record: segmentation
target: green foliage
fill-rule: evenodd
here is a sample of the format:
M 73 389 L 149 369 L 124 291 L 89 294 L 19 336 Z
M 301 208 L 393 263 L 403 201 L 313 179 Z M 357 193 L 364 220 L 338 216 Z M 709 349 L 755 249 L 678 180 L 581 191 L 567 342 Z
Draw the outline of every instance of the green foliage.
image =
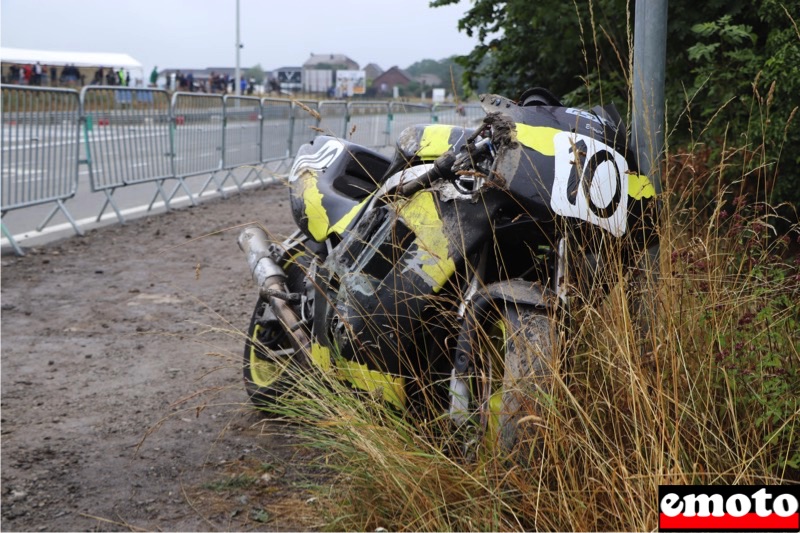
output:
M 260 64 L 256 64 L 256 65 L 246 70 L 245 75 L 245 79 L 253 78 L 258 85 L 264 82 L 266 75 L 263 69 Z
M 800 149 L 800 127 L 794 120 L 800 93 L 800 33 L 797 18 L 800 13 L 800 0 L 707 0 L 700 8 L 690 0 L 669 0 L 666 79 L 667 120 L 672 132 L 669 141 L 672 148 L 691 152 L 701 129 L 714 156 L 723 154 L 725 143 L 747 141 L 722 176 L 728 181 L 749 173 L 750 188 L 760 188 L 759 199 L 800 205 Z M 506 0 L 475 0 L 459 22 L 459 29 L 480 41 L 472 52 L 455 60 L 465 67 L 464 84 L 472 90 L 486 90 L 514 97 L 531 86 L 547 87 L 571 106 L 614 102 L 624 112 L 629 96 L 629 79 L 634 13 L 634 0 L 592 0 L 585 2 Z M 460 0 L 432 0 L 432 7 L 456 4 Z M 489 79 L 488 87 L 478 87 L 478 80 Z
M 800 309 L 796 304 L 800 296 L 800 258 L 788 263 L 782 259 L 791 241 L 788 236 L 777 240 L 770 237 L 777 214 L 763 204 L 748 204 L 740 197 L 734 204 L 732 215 L 724 210 L 719 211 L 713 233 L 714 253 L 694 253 L 688 249 L 673 254 L 672 261 L 679 277 L 685 280 L 693 304 L 705 308 L 699 324 L 707 330 L 703 341 L 714 358 L 708 370 L 709 376 L 707 395 L 712 399 L 721 420 L 735 421 L 736 436 L 729 432 L 720 436 L 733 446 L 733 440 L 748 440 L 761 450 L 763 466 L 770 476 L 796 478 L 800 473 L 800 446 L 795 435 L 799 424 L 800 404 L 796 391 L 800 389 Z M 799 236 L 795 227 L 791 237 Z
M 413 78 L 426 74 L 431 74 L 437 76 L 442 82 L 438 87 L 445 88 L 449 92 L 453 92 L 454 88 L 458 95 L 463 95 L 463 90 L 461 83 L 465 70 L 463 66 L 457 63 L 454 56 L 440 60 L 426 59 L 417 62 L 408 67 L 405 72 Z M 423 89 L 419 83 L 411 82 L 407 87 L 408 94 L 418 94 Z

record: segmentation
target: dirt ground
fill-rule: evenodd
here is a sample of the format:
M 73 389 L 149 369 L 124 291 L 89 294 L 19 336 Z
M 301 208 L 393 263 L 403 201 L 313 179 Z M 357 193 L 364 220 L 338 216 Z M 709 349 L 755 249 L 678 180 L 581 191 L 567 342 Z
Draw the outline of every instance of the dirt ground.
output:
M 293 229 L 285 188 L 275 186 L 108 228 L 32 250 L 22 259 L 6 253 L 2 258 L 2 412 L 2 530 L 181 530 L 307 530 L 322 527 L 321 511 L 308 488 L 320 482 L 321 471 L 314 466 L 317 458 L 300 444 L 288 426 L 266 420 L 248 406 L 241 378 L 242 341 L 257 294 L 236 240 L 240 223 L 259 222 L 283 236 Z

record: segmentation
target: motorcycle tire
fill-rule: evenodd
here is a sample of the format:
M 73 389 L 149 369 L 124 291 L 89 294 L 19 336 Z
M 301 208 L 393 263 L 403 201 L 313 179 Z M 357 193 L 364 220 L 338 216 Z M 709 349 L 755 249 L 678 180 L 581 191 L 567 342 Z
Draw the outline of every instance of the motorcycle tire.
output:
M 259 320 L 268 304 L 263 298 L 258 298 L 249 326 L 244 350 L 243 373 L 245 388 L 251 402 L 257 407 L 264 408 L 273 405 L 275 400 L 287 391 L 289 387 L 289 380 L 287 374 L 291 373 L 290 366 L 292 362 L 292 355 L 276 356 L 269 354 L 277 352 L 287 351 L 292 348 L 289 338 L 277 321 L 264 325 L 260 324 Z
M 505 452 L 523 452 L 517 444 L 530 441 L 534 432 L 532 423 L 522 420 L 530 415 L 537 416 L 541 415 L 537 395 L 540 391 L 549 392 L 552 387 L 553 367 L 555 356 L 551 334 L 551 319 L 546 311 L 518 305 L 509 304 L 504 308 L 491 311 L 483 322 L 480 347 L 484 361 L 491 360 L 489 410 L 488 437 Z

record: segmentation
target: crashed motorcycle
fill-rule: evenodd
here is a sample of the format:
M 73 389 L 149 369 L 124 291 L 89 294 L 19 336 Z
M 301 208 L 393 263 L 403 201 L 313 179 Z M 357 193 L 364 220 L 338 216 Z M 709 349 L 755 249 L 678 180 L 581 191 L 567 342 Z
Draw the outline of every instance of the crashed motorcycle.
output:
M 535 393 L 549 390 L 566 332 L 563 312 L 573 294 L 594 291 L 602 264 L 600 249 L 606 242 L 624 242 L 625 256 L 652 243 L 654 189 L 647 177 L 639 174 L 620 115 L 612 105 L 585 110 L 564 106 L 548 90 L 529 89 L 516 101 L 495 94 L 480 97 L 485 116 L 473 129 L 432 123 L 410 127 L 400 133 L 393 158 L 339 138 L 320 135 L 299 149 L 288 178 L 291 208 L 298 230 L 282 242 L 273 242 L 261 227 L 247 227 L 238 238 L 259 293 L 245 343 L 243 373 L 247 394 L 257 406 L 269 405 L 294 385 L 298 374 L 320 371 L 409 413 L 435 405 L 458 425 L 472 424 L 494 441 L 510 447 L 518 436 L 518 423 L 530 410 Z

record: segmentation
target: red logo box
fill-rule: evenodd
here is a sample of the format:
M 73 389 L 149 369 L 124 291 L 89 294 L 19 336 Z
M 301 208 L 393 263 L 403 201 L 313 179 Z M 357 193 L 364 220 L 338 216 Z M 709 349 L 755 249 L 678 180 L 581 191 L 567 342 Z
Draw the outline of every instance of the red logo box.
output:
M 659 485 L 659 532 L 699 532 L 720 531 L 741 532 L 760 531 L 793 532 L 800 531 L 800 485 L 748 485 L 726 486 L 692 485 Z

